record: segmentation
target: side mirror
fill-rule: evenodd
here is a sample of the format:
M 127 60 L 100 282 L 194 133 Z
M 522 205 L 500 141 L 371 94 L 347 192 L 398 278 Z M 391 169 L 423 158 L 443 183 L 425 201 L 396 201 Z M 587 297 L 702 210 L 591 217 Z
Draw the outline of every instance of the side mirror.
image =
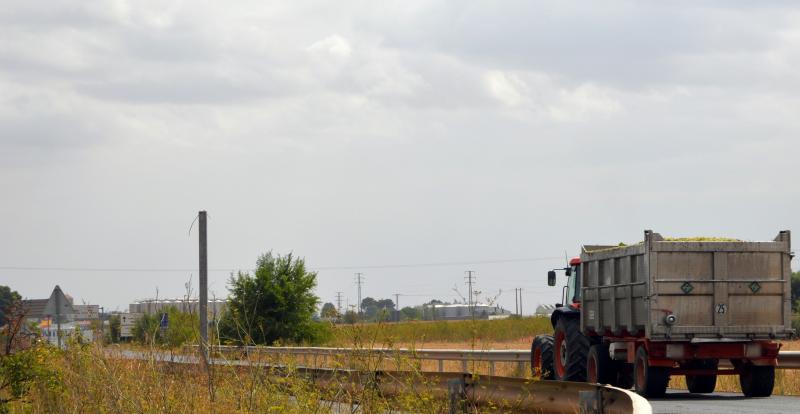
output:
M 547 279 L 548 286 L 555 286 L 556 284 L 556 272 L 552 270 L 547 273 L 548 281 Z

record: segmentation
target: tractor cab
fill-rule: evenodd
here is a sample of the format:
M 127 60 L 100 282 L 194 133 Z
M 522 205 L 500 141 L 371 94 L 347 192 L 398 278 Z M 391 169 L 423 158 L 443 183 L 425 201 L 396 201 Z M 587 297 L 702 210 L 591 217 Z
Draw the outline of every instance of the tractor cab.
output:
M 564 268 L 552 270 L 548 272 L 548 286 L 556 286 L 556 270 L 563 270 L 568 279 L 567 284 L 562 289 L 562 299 L 560 304 L 557 304 L 557 308 L 565 306 L 575 310 L 579 310 L 581 305 L 581 285 L 580 276 L 581 262 L 580 257 L 573 257 L 569 262 L 569 266 Z

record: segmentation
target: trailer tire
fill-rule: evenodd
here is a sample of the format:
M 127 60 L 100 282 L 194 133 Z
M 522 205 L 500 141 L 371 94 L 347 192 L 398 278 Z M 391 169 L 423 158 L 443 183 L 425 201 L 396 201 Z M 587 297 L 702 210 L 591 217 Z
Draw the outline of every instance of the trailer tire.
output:
M 591 383 L 606 384 L 613 384 L 617 378 L 616 365 L 609 355 L 609 344 L 597 344 L 590 347 L 586 364 L 587 369 L 586 374 L 587 382 Z
M 687 387 L 690 393 L 713 393 L 716 386 L 717 378 L 717 374 L 712 375 L 686 375 L 686 379 Z M 689 364 L 689 368 L 696 369 L 703 369 L 716 370 L 718 367 L 718 360 L 699 360 L 693 361 Z
M 664 395 L 669 382 L 669 370 L 664 367 L 654 367 L 650 366 L 647 352 L 644 346 L 640 346 L 637 350 L 634 365 L 634 386 L 637 393 L 647 398 L 656 397 L 660 397 Z
M 554 349 L 554 363 L 555 379 L 563 381 L 574 381 L 581 382 L 586 380 L 586 362 L 589 349 L 589 338 L 581 332 L 579 319 L 572 317 L 560 317 L 556 325 Z
M 755 366 L 751 364 L 742 365 L 742 372 L 739 377 L 741 386 L 743 393 L 746 397 L 769 397 L 772 393 L 774 387 L 775 375 L 775 366 Z
M 532 375 L 535 377 L 537 376 L 544 380 L 550 380 L 554 379 L 553 364 L 553 351 L 554 337 L 551 335 L 537 335 L 532 343 L 531 360 Z

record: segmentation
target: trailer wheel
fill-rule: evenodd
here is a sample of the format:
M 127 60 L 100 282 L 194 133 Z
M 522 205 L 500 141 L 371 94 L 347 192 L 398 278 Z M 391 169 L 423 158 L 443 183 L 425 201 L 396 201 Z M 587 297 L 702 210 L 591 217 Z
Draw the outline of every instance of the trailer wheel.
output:
M 609 355 L 609 344 L 598 344 L 590 347 L 586 363 L 587 369 L 586 374 L 587 382 L 591 383 L 606 384 L 614 384 L 617 374 L 614 362 Z
M 650 367 L 647 352 L 643 346 L 637 349 L 634 367 L 634 386 L 637 393 L 645 397 L 660 397 L 664 395 L 669 382 L 669 372 L 667 368 L 663 367 Z
M 549 380 L 554 379 L 553 364 L 553 349 L 554 337 L 550 335 L 537 335 L 532 343 L 531 360 L 532 375 L 535 377 L 538 376 L 544 380 Z
M 555 355 L 554 362 L 555 379 L 563 381 L 585 381 L 586 377 L 586 361 L 589 348 L 589 338 L 581 333 L 579 319 L 570 317 L 560 317 L 556 325 L 554 351 Z
M 717 380 L 717 375 L 686 375 L 686 379 L 687 387 L 690 393 L 712 393 L 715 388 Z M 712 360 L 699 360 L 693 361 L 687 366 L 692 369 L 701 369 L 716 370 L 718 367 L 718 360 Z
M 751 364 L 746 364 L 742 366 L 742 372 L 739 377 L 742 390 L 746 397 L 769 397 L 772 393 L 774 385 L 775 375 L 775 366 L 755 366 Z

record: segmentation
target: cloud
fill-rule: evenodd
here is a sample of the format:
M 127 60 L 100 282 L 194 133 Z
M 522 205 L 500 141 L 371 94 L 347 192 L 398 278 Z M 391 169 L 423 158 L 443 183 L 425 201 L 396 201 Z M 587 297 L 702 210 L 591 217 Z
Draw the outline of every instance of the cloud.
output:
M 9 201 L 0 205 L 8 235 L 0 250 L 26 264 L 86 266 L 105 259 L 109 267 L 128 267 L 130 261 L 178 268 L 194 262 L 196 244 L 186 241 L 184 215 L 206 207 L 215 223 L 215 262 L 245 267 L 264 250 L 295 251 L 318 264 L 419 262 L 532 256 L 532 252 L 559 256 L 585 242 L 636 240 L 645 226 L 672 234 L 717 233 L 756 238 L 799 223 L 786 206 L 799 204 L 794 146 L 800 131 L 798 8 L 793 2 L 678 2 L 566 2 L 494 1 L 282 2 L 244 1 L 232 3 L 121 0 L 82 4 L 66 1 L 10 4 L 0 9 L 0 187 Z M 407 285 L 426 285 L 425 290 L 446 296 L 463 269 L 421 270 L 417 273 L 368 274 L 376 296 L 405 291 Z M 119 280 L 119 291 L 94 294 L 119 304 L 151 294 L 155 285 L 180 296 L 183 282 L 172 285 L 172 274 Z M 481 270 L 496 287 L 511 288 L 542 269 L 529 264 Z M 319 293 L 325 297 L 351 280 L 348 273 L 321 272 Z M 557 296 L 558 291 L 527 290 L 526 304 Z M 33 291 L 42 281 L 16 275 L 9 282 Z

